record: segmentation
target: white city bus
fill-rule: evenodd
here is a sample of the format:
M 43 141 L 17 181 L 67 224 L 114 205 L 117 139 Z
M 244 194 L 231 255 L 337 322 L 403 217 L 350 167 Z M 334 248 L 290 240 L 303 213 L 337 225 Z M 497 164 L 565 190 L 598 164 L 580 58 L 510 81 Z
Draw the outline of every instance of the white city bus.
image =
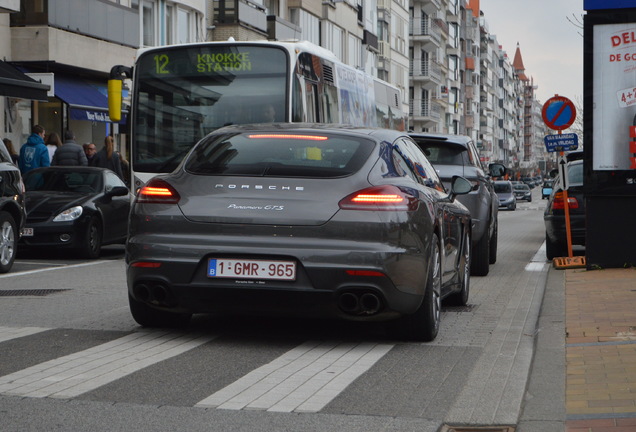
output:
M 130 143 L 130 164 L 135 190 L 156 174 L 172 171 L 194 144 L 208 133 L 225 125 L 270 122 L 307 122 L 352 124 L 405 130 L 407 117 L 403 111 L 399 89 L 342 63 L 328 50 L 307 42 L 275 42 L 263 41 L 247 42 L 227 41 L 176 45 L 140 49 L 134 67 L 118 66 L 112 67 L 109 88 L 110 118 L 114 121 L 121 119 L 122 83 L 123 78 L 132 78 L 130 110 L 127 120 Z

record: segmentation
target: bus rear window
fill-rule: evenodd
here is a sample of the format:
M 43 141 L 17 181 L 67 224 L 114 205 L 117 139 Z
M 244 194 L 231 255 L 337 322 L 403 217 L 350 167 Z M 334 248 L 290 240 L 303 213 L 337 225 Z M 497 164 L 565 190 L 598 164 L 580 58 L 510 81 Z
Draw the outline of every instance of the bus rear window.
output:
M 328 178 L 347 176 L 358 171 L 371 154 L 376 143 L 370 140 L 324 134 L 315 135 L 309 134 L 297 134 L 292 136 L 285 134 L 272 134 L 255 136 L 252 132 L 236 135 L 223 135 L 211 136 L 199 144 L 186 161 L 185 168 L 189 173 L 207 175 L 263 176 L 282 177 Z

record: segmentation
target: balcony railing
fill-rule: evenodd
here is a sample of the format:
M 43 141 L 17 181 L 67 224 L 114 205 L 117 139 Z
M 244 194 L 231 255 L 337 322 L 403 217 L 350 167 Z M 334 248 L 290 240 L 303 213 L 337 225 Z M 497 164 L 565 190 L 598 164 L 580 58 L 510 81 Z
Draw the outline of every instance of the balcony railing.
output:
M 438 24 L 429 18 L 423 18 L 419 20 L 411 20 L 410 25 L 410 34 L 418 40 L 424 37 L 428 37 L 438 45 L 441 45 L 442 36 L 442 31 Z
M 10 15 L 11 26 L 49 26 L 119 44 L 136 48 L 140 46 L 140 23 L 138 10 L 116 4 L 112 2 L 99 0 L 67 0 L 63 1 L 47 0 L 23 0 L 21 11 Z
M 438 121 L 441 117 L 441 110 L 439 104 L 438 104 L 427 99 L 412 99 L 409 104 L 409 115 L 417 120 L 429 120 Z
M 240 23 L 245 24 L 262 31 L 267 31 L 267 20 L 266 11 L 264 7 L 249 0 L 215 0 L 213 3 L 213 19 L 216 24 L 236 24 Z

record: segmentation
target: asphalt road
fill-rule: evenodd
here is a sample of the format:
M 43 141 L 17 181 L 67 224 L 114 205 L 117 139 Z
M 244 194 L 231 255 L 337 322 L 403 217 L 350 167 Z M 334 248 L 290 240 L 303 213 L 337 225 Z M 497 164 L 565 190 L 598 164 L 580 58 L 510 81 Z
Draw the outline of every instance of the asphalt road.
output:
M 0 276 L 0 431 L 13 431 L 285 431 L 437 431 L 444 425 L 516 425 L 521 411 L 534 345 L 536 326 L 548 268 L 542 246 L 544 235 L 541 193 L 535 187 L 533 203 L 520 203 L 514 212 L 500 211 L 498 260 L 486 277 L 471 277 L 471 295 L 468 307 L 444 308 L 440 333 L 433 343 L 405 343 L 390 339 L 381 325 L 339 322 L 221 316 L 197 316 L 185 331 L 148 330 L 138 326 L 128 312 L 122 246 L 109 246 L 96 261 L 84 261 L 54 252 L 19 257 L 11 273 Z

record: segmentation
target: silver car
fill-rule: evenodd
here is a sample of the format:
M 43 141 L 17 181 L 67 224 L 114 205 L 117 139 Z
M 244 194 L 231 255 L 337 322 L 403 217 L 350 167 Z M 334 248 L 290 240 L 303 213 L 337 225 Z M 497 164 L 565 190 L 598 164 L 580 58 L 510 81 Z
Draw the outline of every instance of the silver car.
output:
M 139 324 L 149 326 L 186 324 L 194 313 L 286 314 L 387 322 L 396 336 L 423 341 L 433 340 L 438 333 L 442 298 L 465 305 L 469 294 L 471 223 L 469 211 L 455 199 L 456 194 L 468 193 L 472 185 L 465 179 L 456 176 L 448 192 L 424 155 L 406 133 L 390 130 L 296 124 L 230 126 L 215 131 L 197 143 L 173 173 L 155 177 L 139 191 L 131 211 L 129 238 L 126 249 L 128 291 L 132 315 Z

